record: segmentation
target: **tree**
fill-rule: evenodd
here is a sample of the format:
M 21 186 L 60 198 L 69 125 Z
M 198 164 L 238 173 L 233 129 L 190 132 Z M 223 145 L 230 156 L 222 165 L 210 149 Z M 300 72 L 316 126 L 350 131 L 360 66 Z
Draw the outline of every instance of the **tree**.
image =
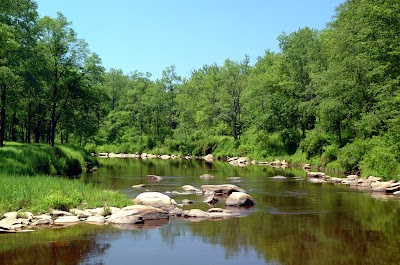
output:
M 231 134 L 236 140 L 240 138 L 242 122 L 241 119 L 241 113 L 242 109 L 241 102 L 244 89 L 246 86 L 247 78 L 249 71 L 249 58 L 246 56 L 244 60 L 240 63 L 229 60 L 226 60 L 224 64 L 221 68 L 221 85 L 223 89 L 223 99 L 221 115 L 223 115 L 225 119 L 231 126 Z
M 47 60 L 47 71 L 46 80 L 49 91 L 49 96 L 51 104 L 49 130 L 48 138 L 50 144 L 54 147 L 57 124 L 66 107 L 71 102 L 71 97 L 75 90 L 79 89 L 83 76 L 82 68 L 84 60 L 87 56 L 88 52 L 86 43 L 82 40 L 77 39 L 76 34 L 67 20 L 60 12 L 55 19 L 46 16 L 39 21 L 41 29 L 40 42 L 41 46 L 46 50 Z
M 8 108 L 8 101 L 13 100 L 13 97 L 21 93 L 10 93 L 10 89 L 19 87 L 21 79 L 20 76 L 21 72 L 20 65 L 20 61 L 27 57 L 27 52 L 35 35 L 32 29 L 35 27 L 37 17 L 36 4 L 34 1 L 26 0 L 17 1 L 5 0 L 0 2 L 0 99 L 1 103 L 0 118 L 0 146 L 2 146 L 5 139 L 6 119 L 6 112 Z

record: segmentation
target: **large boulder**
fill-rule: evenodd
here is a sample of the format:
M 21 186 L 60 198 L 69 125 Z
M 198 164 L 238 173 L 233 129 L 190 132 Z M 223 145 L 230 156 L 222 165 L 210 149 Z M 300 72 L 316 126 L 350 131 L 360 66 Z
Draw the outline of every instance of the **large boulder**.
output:
M 135 203 L 143 205 L 157 207 L 157 208 L 165 206 L 169 206 L 176 205 L 177 203 L 167 195 L 157 192 L 145 192 L 140 194 L 134 199 Z
M 229 196 L 226 200 L 225 204 L 228 206 L 253 206 L 255 203 L 254 199 L 249 195 L 243 192 L 233 192 L 233 193 L 229 195 Z
M 133 205 L 131 206 L 125 207 L 116 213 L 115 213 L 108 217 L 108 222 L 112 224 L 137 224 L 142 223 L 148 220 L 169 219 L 169 215 L 167 211 L 157 208 L 151 206 L 137 205 Z
M 212 195 L 217 194 L 215 195 L 230 194 L 234 192 L 241 192 L 245 193 L 246 191 L 242 189 L 235 185 L 231 184 L 224 184 L 220 185 L 202 185 L 201 188 L 204 194 Z

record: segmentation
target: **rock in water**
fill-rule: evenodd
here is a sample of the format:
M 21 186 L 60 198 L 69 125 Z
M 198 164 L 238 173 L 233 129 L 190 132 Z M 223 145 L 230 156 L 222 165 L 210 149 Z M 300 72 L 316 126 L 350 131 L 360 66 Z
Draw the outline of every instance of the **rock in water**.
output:
M 225 203 L 228 206 L 253 206 L 255 203 L 254 199 L 249 195 L 245 193 L 241 192 L 232 192 L 234 193 L 230 194 Z

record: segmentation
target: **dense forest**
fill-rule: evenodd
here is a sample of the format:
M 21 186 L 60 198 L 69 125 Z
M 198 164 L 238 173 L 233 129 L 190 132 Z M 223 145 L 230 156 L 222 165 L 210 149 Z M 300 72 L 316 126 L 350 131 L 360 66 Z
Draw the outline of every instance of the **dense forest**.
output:
M 179 77 L 173 65 L 164 70 L 160 79 L 153 80 L 150 73 L 135 71 L 128 74 L 118 69 L 105 70 L 98 54 L 90 52 L 87 42 L 78 38 L 70 21 L 60 13 L 55 18 L 38 16 L 35 0 L 1 0 L 0 8 L 0 147 L 7 141 L 56 144 L 65 143 L 83 146 L 91 151 L 126 152 L 136 153 L 149 152 L 160 154 L 171 153 L 187 155 L 248 156 L 259 159 L 279 157 L 311 161 L 329 169 L 345 170 L 390 178 L 400 178 L 400 1 L 348 0 L 338 6 L 331 22 L 321 31 L 305 27 L 291 33 L 278 36 L 280 52 L 267 50 L 252 66 L 247 55 L 239 62 L 227 59 L 222 66 L 212 62 L 192 72 L 189 78 Z

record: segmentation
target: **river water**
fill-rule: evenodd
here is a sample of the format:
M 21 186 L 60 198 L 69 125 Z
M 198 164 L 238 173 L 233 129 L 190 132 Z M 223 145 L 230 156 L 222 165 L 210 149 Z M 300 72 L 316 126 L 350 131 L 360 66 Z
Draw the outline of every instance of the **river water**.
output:
M 329 184 L 311 184 L 301 179 L 306 175 L 302 170 L 288 169 L 284 170 L 263 166 L 252 166 L 241 168 L 231 166 L 225 162 L 217 161 L 210 163 L 194 160 L 167 160 L 103 159 L 104 166 L 96 173 L 81 177 L 82 181 L 91 182 L 109 189 L 118 190 L 133 198 L 141 192 L 130 186 L 142 183 L 146 185 L 145 190 L 167 193 L 179 203 L 185 198 L 194 201 L 193 205 L 184 207 L 206 209 L 210 207 L 201 201 L 205 198 L 200 195 L 174 195 L 173 191 L 181 192 L 181 186 L 188 185 L 199 187 L 204 184 L 231 184 L 230 177 L 240 177 L 240 182 L 234 183 L 248 192 L 256 200 L 256 206 L 246 209 L 240 209 L 242 217 L 216 221 L 176 219 L 161 223 L 157 222 L 141 226 L 115 227 L 110 225 L 102 226 L 84 224 L 58 229 L 46 229 L 31 233 L 9 234 L 0 235 L 0 264 L 176 264 L 212 264 L 319 264 L 400 264 L 400 200 L 371 194 L 364 191 L 352 190 L 345 186 Z M 163 181 L 156 183 L 148 183 L 145 177 L 149 174 L 162 175 Z M 216 178 L 209 180 L 203 180 L 198 177 L 205 173 L 213 174 Z M 276 180 L 269 178 L 276 175 L 288 176 L 287 180 Z M 225 207 L 221 202 L 215 207 Z

